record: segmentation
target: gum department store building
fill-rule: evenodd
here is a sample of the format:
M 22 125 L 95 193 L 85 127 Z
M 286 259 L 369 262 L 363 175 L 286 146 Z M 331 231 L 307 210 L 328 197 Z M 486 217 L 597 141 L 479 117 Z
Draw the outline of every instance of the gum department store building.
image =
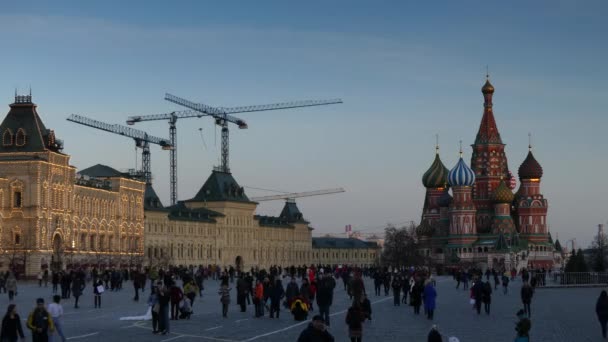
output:
M 78 172 L 70 163 L 70 156 L 63 152 L 63 142 L 56 138 L 53 130 L 46 129 L 30 96 L 17 96 L 0 127 L 2 141 L 0 151 L 0 269 L 5 270 L 11 267 L 18 272 L 33 276 L 45 267 L 58 268 L 99 265 L 103 267 L 143 265 L 205 265 L 209 264 L 230 265 L 248 269 L 253 266 L 267 267 L 271 265 L 332 264 L 372 265 L 380 255 L 376 244 L 355 239 L 333 238 L 313 238 L 311 228 L 294 202 L 287 202 L 279 217 L 254 215 L 258 204 L 249 200 L 243 190 L 230 173 L 214 171 L 194 197 L 170 207 L 163 207 L 152 186 L 107 166 L 97 165 Z

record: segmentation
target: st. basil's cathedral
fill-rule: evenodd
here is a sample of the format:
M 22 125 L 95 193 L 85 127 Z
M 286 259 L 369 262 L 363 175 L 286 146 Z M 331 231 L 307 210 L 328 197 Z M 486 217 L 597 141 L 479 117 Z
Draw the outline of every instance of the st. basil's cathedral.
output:
M 462 156 L 451 170 L 446 169 L 440 158 L 438 145 L 433 163 L 423 176 L 422 181 L 426 191 L 421 222 L 416 229 L 422 252 L 436 263 L 446 266 L 465 265 L 500 268 L 544 267 L 549 268 L 553 266 L 555 246 L 547 227 L 547 217 L 548 202 L 541 193 L 540 186 L 543 170 L 529 147 L 528 155 L 518 169 L 520 185 L 515 194 L 516 181 L 513 174 L 509 171 L 505 148 L 494 118 L 492 100 L 495 89 L 488 79 L 481 89 L 484 99 L 484 108 L 481 123 L 472 149 L 471 166 L 467 165 Z

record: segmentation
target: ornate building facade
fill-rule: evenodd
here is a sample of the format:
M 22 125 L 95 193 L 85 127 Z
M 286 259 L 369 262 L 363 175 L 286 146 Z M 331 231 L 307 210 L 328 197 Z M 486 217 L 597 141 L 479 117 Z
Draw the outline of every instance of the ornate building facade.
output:
M 47 129 L 37 112 L 37 107 L 29 96 L 16 97 L 1 125 L 2 143 L 0 147 L 0 251 L 3 257 L 2 270 L 11 268 L 32 277 L 46 267 L 64 268 L 70 264 L 112 264 L 126 263 L 128 258 L 141 256 L 143 252 L 143 201 L 145 184 L 117 173 L 110 176 L 97 178 L 77 173 L 75 167 L 70 164 L 70 156 L 63 152 L 63 143 L 55 137 L 53 130 Z
M 423 252 L 439 264 L 454 265 L 464 262 L 481 266 L 500 267 L 552 267 L 554 246 L 550 238 L 546 220 L 548 203 L 540 191 L 540 186 L 543 170 L 532 154 L 531 146 L 525 159 L 519 168 L 520 187 L 514 195 L 515 180 L 509 169 L 504 144 L 499 133 L 493 111 L 493 96 L 495 89 L 487 79 L 482 89 L 484 101 L 483 114 L 478 132 L 472 147 L 471 167 L 462 159 L 462 149 L 457 164 L 449 171 L 440 160 L 438 146 L 434 161 L 422 179 L 426 192 L 421 222 L 416 231 L 423 247 Z

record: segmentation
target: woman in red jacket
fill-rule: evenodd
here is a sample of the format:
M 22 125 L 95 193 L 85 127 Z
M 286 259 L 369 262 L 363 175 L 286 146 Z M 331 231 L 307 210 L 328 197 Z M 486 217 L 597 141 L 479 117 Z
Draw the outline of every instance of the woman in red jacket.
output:
M 260 279 L 256 279 L 256 285 L 254 291 L 254 295 L 253 300 L 255 307 L 255 317 L 263 317 L 264 315 L 264 287 Z

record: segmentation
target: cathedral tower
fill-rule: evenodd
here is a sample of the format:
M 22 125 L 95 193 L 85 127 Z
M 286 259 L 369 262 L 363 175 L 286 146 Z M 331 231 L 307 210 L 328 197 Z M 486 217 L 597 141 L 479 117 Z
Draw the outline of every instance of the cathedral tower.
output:
M 490 197 L 493 192 L 498 186 L 502 178 L 509 178 L 507 159 L 504 150 L 505 145 L 502 141 L 496 123 L 493 112 L 492 96 L 493 98 L 494 88 L 488 78 L 482 89 L 484 100 L 484 110 L 480 126 L 475 141 L 472 147 L 471 167 L 475 174 L 476 181 L 473 187 L 473 198 L 477 212 L 477 228 L 479 233 L 487 233 L 491 232 L 493 212 L 493 203 Z
M 462 158 L 462 150 L 461 152 L 460 159 L 454 168 L 449 172 L 448 181 L 452 188 L 453 198 L 449 208 L 450 223 L 449 232 L 450 237 L 449 242 L 452 245 L 469 245 L 477 240 L 476 217 L 476 210 L 472 195 L 473 184 L 475 183 L 475 175 L 472 169 L 468 167 Z
M 502 179 L 498 186 L 491 195 L 491 199 L 494 204 L 494 215 L 492 223 L 492 233 L 497 234 L 501 233 L 506 235 L 515 232 L 515 225 L 511 216 L 511 204 L 514 199 L 514 194 Z
M 521 184 L 516 196 L 517 225 L 522 238 L 526 239 L 532 242 L 546 242 L 548 238 L 546 217 L 548 206 L 548 202 L 540 192 L 540 184 L 543 173 L 542 167 L 533 156 L 530 145 L 528 154 L 518 171 Z
M 426 192 L 421 223 L 421 225 L 426 222 L 429 226 L 434 226 L 440 220 L 440 207 L 439 200 L 444 193 L 447 187 L 447 180 L 448 170 L 442 162 L 439 156 L 439 147 L 437 144 L 435 158 L 431 166 L 424 174 L 422 178 L 422 182 L 426 189 Z

